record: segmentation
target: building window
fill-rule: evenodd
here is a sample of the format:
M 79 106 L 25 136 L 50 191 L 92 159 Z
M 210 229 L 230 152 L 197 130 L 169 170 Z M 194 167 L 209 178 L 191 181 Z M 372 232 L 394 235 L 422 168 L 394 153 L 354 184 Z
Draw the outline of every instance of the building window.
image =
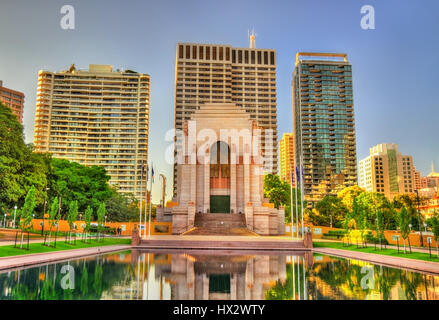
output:
M 232 63 L 236 63 L 236 50 L 232 50 Z
M 212 58 L 213 60 L 217 60 L 217 48 L 215 47 L 213 47 Z
M 209 60 L 210 60 L 210 51 L 211 47 L 207 46 L 206 49 L 206 59 Z
M 223 47 L 220 47 L 219 50 L 219 60 L 223 60 Z
M 249 62 L 249 57 L 248 53 L 249 53 L 246 49 L 245 54 L 245 64 L 248 64 Z
M 199 49 L 199 59 L 203 59 L 203 46 L 200 46 Z
M 230 48 L 226 48 L 226 60 L 229 61 L 230 59 Z
M 275 64 L 274 59 L 274 52 L 271 52 L 270 55 L 270 64 L 273 65 Z
M 182 59 L 183 57 L 183 45 L 179 45 L 179 58 Z
M 197 58 L 197 47 L 195 46 L 193 46 L 192 54 L 192 58 L 195 59 Z
M 251 64 L 255 64 L 255 51 L 252 51 L 251 54 Z
M 190 59 L 190 46 L 186 46 L 186 59 Z
M 258 51 L 257 54 L 257 60 L 258 62 L 256 63 L 261 64 L 262 60 L 262 56 L 260 51 Z
M 242 52 L 240 49 L 238 52 L 238 63 L 242 63 Z
M 267 65 L 268 63 L 268 52 L 265 51 L 264 54 L 264 64 Z

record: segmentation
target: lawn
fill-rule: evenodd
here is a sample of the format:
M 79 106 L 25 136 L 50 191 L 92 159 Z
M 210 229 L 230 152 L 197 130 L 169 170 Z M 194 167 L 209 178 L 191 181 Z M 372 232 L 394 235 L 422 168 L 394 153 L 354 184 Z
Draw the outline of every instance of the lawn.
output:
M 103 246 L 123 244 L 130 244 L 132 239 L 120 239 L 106 238 L 101 241 L 91 240 L 90 243 L 84 243 L 79 240 L 76 241 L 76 245 L 65 244 L 64 239 L 58 239 L 58 240 L 55 248 L 44 246 L 40 243 L 33 243 L 29 245 L 30 250 L 27 250 L 16 248 L 12 245 L 6 246 L 0 246 L 0 257 L 13 256 L 28 254 L 40 253 L 58 251 L 76 249 Z
M 410 253 L 407 246 L 407 254 L 404 254 L 404 247 L 400 248 L 399 254 L 397 249 L 389 248 L 380 250 L 378 244 L 376 251 L 374 247 L 361 248 L 357 248 L 355 244 L 348 247 L 342 245 L 342 243 L 332 242 L 313 242 L 313 246 L 316 248 L 330 248 L 361 252 L 366 253 L 380 254 L 383 255 L 390 256 L 420 260 L 434 262 L 439 262 L 439 258 L 437 257 L 436 248 L 432 248 L 432 257 L 431 259 L 428 253 L 424 253 L 414 252 Z

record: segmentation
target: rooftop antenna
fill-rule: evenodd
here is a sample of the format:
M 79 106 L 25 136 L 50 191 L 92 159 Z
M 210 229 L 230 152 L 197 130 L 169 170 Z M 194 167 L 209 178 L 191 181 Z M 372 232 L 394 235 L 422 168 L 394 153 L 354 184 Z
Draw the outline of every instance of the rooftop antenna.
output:
M 250 47 L 251 49 L 255 49 L 256 47 L 255 43 L 256 39 L 256 35 L 254 31 L 254 29 L 252 29 L 252 33 L 250 35 L 250 31 L 248 29 L 248 36 L 250 40 Z

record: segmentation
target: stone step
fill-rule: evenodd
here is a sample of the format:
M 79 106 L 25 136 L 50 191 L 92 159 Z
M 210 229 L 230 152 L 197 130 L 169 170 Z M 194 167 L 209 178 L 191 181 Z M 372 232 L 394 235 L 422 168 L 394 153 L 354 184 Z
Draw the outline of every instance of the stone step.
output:
M 238 228 L 223 228 L 219 227 L 215 228 L 211 227 L 196 227 L 196 228 L 184 234 L 187 235 L 220 235 L 247 236 L 256 236 L 258 235 L 244 227 Z

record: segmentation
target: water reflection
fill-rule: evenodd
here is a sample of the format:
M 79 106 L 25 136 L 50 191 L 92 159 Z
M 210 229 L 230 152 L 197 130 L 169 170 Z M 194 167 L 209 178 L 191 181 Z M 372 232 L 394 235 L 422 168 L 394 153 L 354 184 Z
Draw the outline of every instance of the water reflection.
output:
M 238 254 L 232 251 L 222 253 L 198 251 L 149 252 L 135 250 L 113 254 L 103 255 L 54 264 L 0 273 L 0 299 L 21 300 L 64 300 L 87 299 L 160 300 L 180 299 L 197 300 L 260 300 L 264 299 L 275 300 L 367 299 L 439 300 L 439 278 L 435 276 L 379 266 L 360 261 L 350 260 L 306 253 L 299 253 L 295 255 L 247 252 Z M 70 266 L 74 272 L 71 288 L 64 287 L 68 276 L 62 267 L 66 265 Z

